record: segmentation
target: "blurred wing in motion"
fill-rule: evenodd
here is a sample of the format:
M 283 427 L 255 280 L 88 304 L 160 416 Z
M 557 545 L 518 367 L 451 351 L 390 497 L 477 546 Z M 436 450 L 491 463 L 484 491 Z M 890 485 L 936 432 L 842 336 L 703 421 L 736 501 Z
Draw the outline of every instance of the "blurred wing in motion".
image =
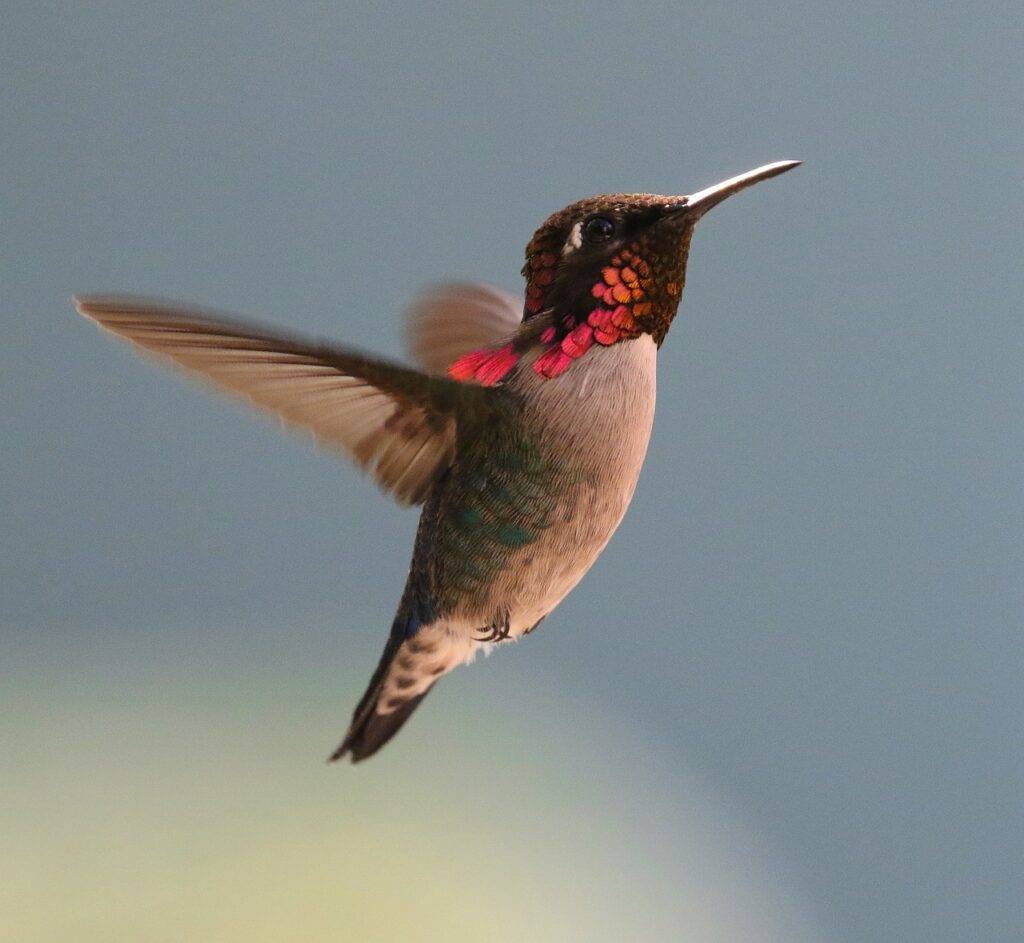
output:
M 429 374 L 443 376 L 452 363 L 471 351 L 499 346 L 517 332 L 522 323 L 523 301 L 498 289 L 478 284 L 452 284 L 435 286 L 419 297 L 409 309 L 406 334 L 407 348 L 414 361 Z
M 320 442 L 344 450 L 402 504 L 421 503 L 436 480 L 450 464 L 454 449 L 457 404 L 474 388 L 433 377 L 344 348 L 283 336 L 195 309 L 127 296 L 83 296 L 75 299 L 79 312 L 145 351 L 169 361 L 279 416 L 284 422 L 310 430 Z

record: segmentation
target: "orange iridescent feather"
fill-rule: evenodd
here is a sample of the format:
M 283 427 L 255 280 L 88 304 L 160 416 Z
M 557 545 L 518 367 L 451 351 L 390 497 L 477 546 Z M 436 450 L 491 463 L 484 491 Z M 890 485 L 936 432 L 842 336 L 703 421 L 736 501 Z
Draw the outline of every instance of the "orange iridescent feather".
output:
M 547 380 L 559 376 L 596 344 L 604 347 L 639 336 L 641 332 L 637 322 L 649 313 L 651 306 L 646 297 L 651 284 L 649 264 L 640 256 L 640 245 L 634 244 L 613 257 L 601 270 L 601 278 L 593 286 L 590 293 L 597 304 L 580 321 L 568 315 L 559 326 L 549 326 L 538 336 L 545 349 L 534 362 L 532 370 Z M 521 355 L 511 343 L 497 349 L 485 349 L 473 351 L 456 360 L 449 368 L 448 375 L 456 380 L 490 386 L 498 384 L 513 370 Z M 527 316 L 538 314 L 542 307 L 547 288 L 553 281 L 556 258 L 552 252 L 539 252 L 528 262 Z

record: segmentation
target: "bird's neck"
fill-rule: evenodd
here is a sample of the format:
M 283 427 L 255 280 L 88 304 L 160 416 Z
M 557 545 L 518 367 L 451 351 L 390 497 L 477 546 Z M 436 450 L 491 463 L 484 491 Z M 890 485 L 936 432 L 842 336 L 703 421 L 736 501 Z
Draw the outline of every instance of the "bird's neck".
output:
M 618 329 L 626 324 L 620 315 L 613 311 L 609 314 L 580 321 L 567 317 L 562 319 L 560 325 L 553 324 L 523 341 L 515 339 L 500 347 L 475 350 L 459 358 L 448 369 L 449 377 L 464 382 L 472 382 L 486 386 L 496 386 L 508 379 L 516 367 L 529 362 L 532 369 L 541 380 L 551 380 L 561 376 L 581 362 L 588 362 L 613 345 L 631 342 L 642 336 L 639 331 Z
M 644 318 L 649 316 L 652 306 L 641 286 L 639 273 L 617 257 L 618 265 L 605 266 L 590 288 L 571 302 L 560 305 L 527 319 L 517 336 L 501 347 L 476 350 L 461 357 L 450 366 L 447 374 L 454 379 L 493 387 L 503 382 L 526 354 L 539 350 L 539 354 L 532 361 L 532 369 L 540 377 L 547 380 L 555 379 L 568 371 L 582 359 L 595 356 L 592 352 L 637 339 L 645 334 L 641 325 Z

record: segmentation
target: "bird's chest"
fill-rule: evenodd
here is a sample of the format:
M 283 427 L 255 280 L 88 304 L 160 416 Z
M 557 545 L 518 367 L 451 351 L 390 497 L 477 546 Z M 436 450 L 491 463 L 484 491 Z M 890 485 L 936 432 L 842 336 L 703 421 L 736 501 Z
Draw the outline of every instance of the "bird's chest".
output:
M 539 378 L 531 369 L 522 369 L 521 380 L 527 400 L 526 425 L 534 430 L 537 444 L 564 494 L 580 488 L 629 502 L 646 453 L 654 417 L 656 348 L 652 338 L 647 335 L 606 348 L 592 349 L 560 376 L 551 380 Z
M 648 336 L 593 352 L 593 363 L 585 356 L 558 379 L 535 381 L 535 398 L 531 401 L 541 454 L 552 473 L 554 502 L 547 527 L 535 550 L 541 561 L 540 570 L 569 582 L 569 589 L 587 571 L 620 523 L 633 496 L 649 442 L 655 406 L 655 344 Z
M 454 476 L 438 550 L 440 589 L 461 607 L 486 612 L 509 609 L 515 635 L 551 610 L 588 570 L 620 522 L 633 495 L 650 436 L 655 402 L 655 344 L 647 336 L 588 354 L 558 378 L 547 380 L 535 375 L 527 361 L 513 382 L 525 405 L 515 429 L 501 430 L 479 455 L 468 456 Z

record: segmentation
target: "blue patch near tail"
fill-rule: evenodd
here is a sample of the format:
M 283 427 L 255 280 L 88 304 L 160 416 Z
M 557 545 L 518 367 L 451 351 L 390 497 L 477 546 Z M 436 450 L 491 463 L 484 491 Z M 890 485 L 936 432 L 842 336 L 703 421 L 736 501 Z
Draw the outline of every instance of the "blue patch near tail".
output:
M 431 624 L 437 620 L 437 616 L 431 607 L 422 604 L 413 606 L 408 612 L 401 612 L 397 615 L 392 628 L 392 633 L 404 639 L 409 639 L 416 635 L 422 626 Z

